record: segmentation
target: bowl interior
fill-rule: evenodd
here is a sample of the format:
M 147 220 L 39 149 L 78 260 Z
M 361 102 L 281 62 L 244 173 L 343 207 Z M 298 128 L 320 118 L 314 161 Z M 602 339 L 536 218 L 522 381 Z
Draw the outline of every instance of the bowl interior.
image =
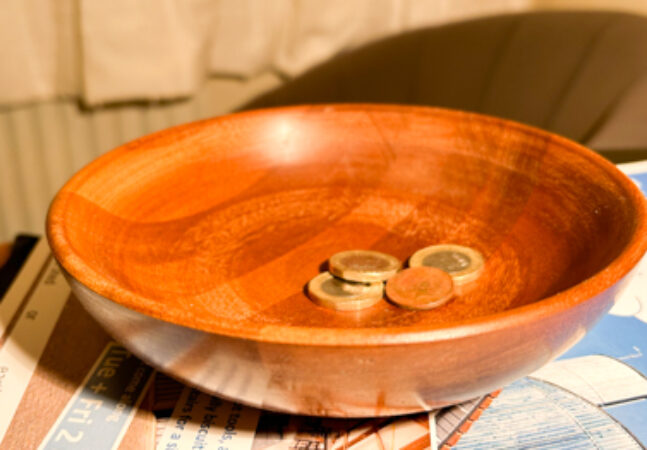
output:
M 182 126 L 139 139 L 101 157 L 76 175 L 59 193 L 50 211 L 48 231 L 57 258 L 69 273 L 91 289 L 123 305 L 166 320 L 211 331 L 232 330 L 260 333 L 267 324 L 288 327 L 387 329 L 419 329 L 481 317 L 533 303 L 578 284 L 605 268 L 626 247 L 638 226 L 636 209 L 610 164 L 565 139 L 513 123 L 477 115 L 436 109 L 347 105 L 292 108 L 245 113 Z M 380 250 L 405 260 L 420 247 L 442 243 L 457 243 L 478 249 L 486 259 L 483 275 L 452 301 L 432 311 L 408 311 L 383 302 L 360 312 L 336 312 L 316 306 L 305 296 L 304 287 L 334 252 L 356 248 Z

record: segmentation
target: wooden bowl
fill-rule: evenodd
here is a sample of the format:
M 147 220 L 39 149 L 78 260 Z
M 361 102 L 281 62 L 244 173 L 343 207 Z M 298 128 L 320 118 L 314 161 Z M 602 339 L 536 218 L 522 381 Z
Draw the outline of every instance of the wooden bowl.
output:
M 258 407 L 301 414 L 331 416 L 375 416 L 411 413 L 466 400 L 500 387 L 539 368 L 574 344 L 612 305 L 627 276 L 647 249 L 646 201 L 634 184 L 606 160 L 567 139 L 516 123 L 464 112 L 418 107 L 367 105 L 324 105 L 252 111 L 184 125 L 138 139 L 104 155 L 80 171 L 61 189 L 50 209 L 47 229 L 50 243 L 78 298 L 104 327 L 135 354 L 158 369 L 206 391 Z M 486 259 L 483 275 L 455 299 L 436 310 L 420 311 L 403 310 L 384 301 L 359 312 L 340 312 L 318 307 L 304 293 L 304 287 L 334 252 L 353 248 L 379 250 L 406 260 L 417 248 L 440 243 L 455 243 L 478 249 Z

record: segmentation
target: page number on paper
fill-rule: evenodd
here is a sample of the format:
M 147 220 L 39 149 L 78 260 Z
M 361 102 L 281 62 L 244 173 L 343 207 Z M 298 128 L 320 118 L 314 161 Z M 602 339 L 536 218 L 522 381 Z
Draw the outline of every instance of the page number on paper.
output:
M 75 435 L 73 435 L 65 429 L 61 429 L 57 434 L 54 441 L 58 442 L 62 440 L 63 439 L 68 442 L 72 443 L 76 443 L 80 441 L 83 437 L 83 433 L 84 432 L 80 431 Z

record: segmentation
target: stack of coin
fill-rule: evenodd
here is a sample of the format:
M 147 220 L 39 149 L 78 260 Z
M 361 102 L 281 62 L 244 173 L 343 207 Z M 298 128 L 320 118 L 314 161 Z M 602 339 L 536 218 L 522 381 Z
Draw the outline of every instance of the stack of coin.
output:
M 372 306 L 381 300 L 383 296 L 383 283 L 368 283 L 348 282 L 333 276 L 330 272 L 323 272 L 312 279 L 308 284 L 308 291 L 312 300 L 321 306 L 340 311 L 354 311 L 366 308 Z
M 401 262 L 393 256 L 376 251 L 362 250 L 351 250 L 337 253 L 330 258 L 329 263 L 329 269 L 332 274 L 346 281 L 366 283 L 383 282 L 396 274 L 401 267 Z
M 461 286 L 477 279 L 482 272 L 484 265 L 483 256 L 477 251 L 468 247 L 452 244 L 442 244 L 424 248 L 414 253 L 409 260 L 409 268 L 401 270 L 401 263 L 397 258 L 381 252 L 365 250 L 352 250 L 336 253 L 329 259 L 329 272 L 320 273 L 308 283 L 309 296 L 316 303 L 327 308 L 343 311 L 354 311 L 370 307 L 383 299 L 386 284 L 386 295 L 391 303 L 406 309 L 423 310 L 435 308 L 449 301 L 455 295 L 455 286 Z
M 357 310 L 367 308 L 383 299 L 384 281 L 396 274 L 401 267 L 401 263 L 397 258 L 381 252 L 365 250 L 351 250 L 337 253 L 329 259 L 329 272 L 321 273 L 308 283 L 308 291 L 311 299 L 319 305 L 329 308 L 342 311 Z

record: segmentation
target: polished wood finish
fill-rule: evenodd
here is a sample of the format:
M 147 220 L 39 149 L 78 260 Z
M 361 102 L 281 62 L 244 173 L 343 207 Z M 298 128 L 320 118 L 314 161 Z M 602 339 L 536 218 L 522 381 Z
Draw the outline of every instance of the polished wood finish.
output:
M 342 364 L 339 358 L 363 354 L 370 359 L 389 352 L 421 371 L 443 352 L 442 373 L 465 384 L 473 394 L 547 361 L 574 339 L 575 330 L 588 327 L 612 303 L 617 284 L 639 260 L 647 248 L 646 202 L 636 187 L 609 162 L 571 141 L 516 123 L 469 113 L 418 107 L 366 105 L 323 105 L 247 112 L 181 126 L 144 137 L 104 155 L 74 176 L 55 197 L 48 218 L 48 236 L 57 259 L 73 279 L 104 297 L 140 313 L 217 336 L 265 344 L 264 362 L 279 358 L 266 352 L 282 352 L 281 377 L 291 378 L 290 370 L 303 370 L 314 346 L 319 360 L 333 366 Z M 439 308 L 428 311 L 409 311 L 383 301 L 366 310 L 349 313 L 320 308 L 308 299 L 303 288 L 335 252 L 357 248 L 377 250 L 405 260 L 419 248 L 440 243 L 454 243 L 478 249 L 487 262 L 475 285 Z M 397 378 L 384 372 L 383 392 Z M 446 389 L 442 402 L 453 392 L 457 401 L 461 399 L 454 386 Z M 378 402 L 373 394 L 366 395 L 367 404 Z M 380 344 L 406 345 L 385 350 Z M 469 366 L 470 359 L 489 373 Z M 314 414 L 335 414 L 324 407 Z M 334 384 L 335 375 L 320 377 Z M 406 344 L 421 344 L 413 350 Z

